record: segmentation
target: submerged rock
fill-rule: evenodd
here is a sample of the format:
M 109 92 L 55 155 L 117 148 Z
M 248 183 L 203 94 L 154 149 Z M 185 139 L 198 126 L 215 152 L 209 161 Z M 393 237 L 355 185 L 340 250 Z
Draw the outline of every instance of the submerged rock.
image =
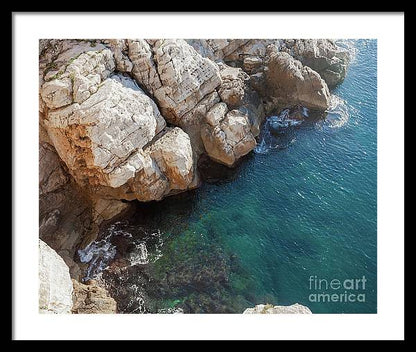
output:
M 303 120 L 309 116 L 308 109 L 298 106 L 296 106 L 290 109 L 284 109 L 280 114 L 276 116 L 272 116 L 268 117 L 265 127 L 269 127 L 271 134 L 278 134 L 283 133 L 290 127 L 295 127 L 300 125 L 303 121 Z
M 306 306 L 296 303 L 289 306 L 274 306 L 270 304 L 265 304 L 267 305 L 261 304 L 257 305 L 253 308 L 247 308 L 242 314 L 312 314 L 311 310 Z

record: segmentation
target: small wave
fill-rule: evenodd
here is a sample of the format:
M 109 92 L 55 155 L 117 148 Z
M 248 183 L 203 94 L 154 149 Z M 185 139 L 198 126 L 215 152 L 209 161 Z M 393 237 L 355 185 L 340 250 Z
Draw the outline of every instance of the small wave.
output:
M 341 98 L 336 95 L 332 95 L 331 97 L 329 109 L 327 111 L 327 119 L 330 123 L 332 127 L 341 127 L 347 123 L 350 115 L 349 112 L 349 107 L 345 101 Z
M 317 129 L 334 129 L 339 128 L 345 125 L 349 120 L 351 113 L 352 109 L 347 102 L 338 96 L 332 93 L 329 108 L 325 111 L 326 115 L 324 119 L 316 124 Z
M 297 191 L 297 194 L 303 199 L 307 199 L 305 197 L 301 192 Z

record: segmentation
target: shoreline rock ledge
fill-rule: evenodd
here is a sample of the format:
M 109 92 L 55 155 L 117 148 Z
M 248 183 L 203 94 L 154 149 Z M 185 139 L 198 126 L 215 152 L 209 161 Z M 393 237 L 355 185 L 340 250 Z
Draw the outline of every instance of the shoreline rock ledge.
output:
M 274 306 L 270 304 L 259 304 L 252 308 L 247 308 L 242 314 L 312 314 L 311 310 L 307 307 L 300 304 L 296 303 L 289 306 Z

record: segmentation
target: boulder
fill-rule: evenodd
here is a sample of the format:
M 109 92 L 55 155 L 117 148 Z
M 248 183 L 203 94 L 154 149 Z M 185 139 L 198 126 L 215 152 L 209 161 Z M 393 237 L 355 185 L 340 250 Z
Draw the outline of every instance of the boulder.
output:
M 162 173 L 165 175 L 169 183 L 171 190 L 179 189 L 177 190 L 186 189 L 193 179 L 193 170 L 192 149 L 189 137 L 183 130 L 177 127 L 168 131 L 154 142 L 146 151 L 157 164 Z
M 249 122 L 248 117 L 237 110 L 232 110 L 222 117 L 217 125 L 213 126 L 208 121 L 203 127 L 201 131 L 201 137 L 206 151 L 210 158 L 217 162 L 222 163 L 228 166 L 233 166 L 237 160 L 251 151 L 255 147 L 256 143 L 255 139 L 251 131 L 251 126 Z M 213 109 L 217 109 L 214 105 Z
M 223 64 L 219 67 L 221 67 L 220 75 L 222 79 L 222 83 L 218 90 L 221 100 L 227 104 L 231 109 L 239 107 L 243 102 L 245 91 L 245 82 L 250 78 L 245 72 L 238 68 L 234 68 Z
M 62 41 L 57 44 L 55 49 L 45 48 L 45 53 L 43 53 L 40 67 L 41 77 L 41 86 L 40 93 L 44 102 L 49 109 L 57 109 L 74 103 L 82 103 L 95 93 L 102 81 L 106 79 L 115 70 L 115 62 L 111 50 L 102 45 L 88 42 Z
M 268 101 L 272 106 L 281 108 L 296 105 L 301 105 L 310 109 L 325 110 L 329 107 L 330 97 L 328 86 L 318 73 L 307 66 L 303 66 L 301 62 L 295 59 L 287 53 L 283 52 L 278 52 L 275 48 L 271 47 L 266 62 L 265 73 L 264 77 Z
M 154 58 L 154 53 L 152 48 L 146 40 L 142 39 L 138 39 L 136 40 L 128 40 L 128 57 L 131 61 L 133 66 L 132 71 L 133 78 L 151 95 L 154 96 L 155 92 L 161 88 L 162 84 Z
M 64 313 L 71 313 L 72 305 L 72 293 L 73 289 L 68 267 L 60 256 L 51 248 L 41 240 L 39 240 L 39 309 L 40 313 L 53 313 L 57 314 Z
M 128 56 L 129 47 L 128 46 L 128 41 L 124 39 L 111 39 L 107 40 L 102 41 L 108 45 L 113 53 L 116 66 L 116 70 L 119 72 L 125 72 L 129 73 L 132 72 L 133 66 L 132 62 Z
M 261 304 L 257 305 L 253 308 L 247 308 L 242 314 L 312 314 L 311 310 L 306 306 L 296 303 L 289 306 L 274 306 L 270 304 L 265 304 L 267 305 Z
M 142 201 L 159 200 L 168 194 L 183 190 L 192 188 L 195 181 L 194 167 L 193 154 L 189 136 L 180 128 L 177 127 L 173 128 L 166 128 L 157 139 L 139 154 L 140 158 L 140 166 L 133 179 L 129 181 L 131 189 L 137 199 Z

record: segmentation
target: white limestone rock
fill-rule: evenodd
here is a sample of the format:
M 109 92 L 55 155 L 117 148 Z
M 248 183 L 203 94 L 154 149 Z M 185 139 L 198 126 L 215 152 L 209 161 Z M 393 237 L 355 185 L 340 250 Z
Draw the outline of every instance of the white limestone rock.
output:
M 261 304 L 257 305 L 253 308 L 247 308 L 242 314 L 312 314 L 311 310 L 307 307 L 300 304 L 296 303 L 289 306 L 274 306 L 270 304 L 265 304 L 267 305 Z
M 147 151 L 155 162 L 157 163 L 160 170 L 167 178 L 170 184 L 170 189 L 186 189 L 193 179 L 193 170 L 192 149 L 189 137 L 184 131 L 177 127 L 170 130 L 152 144 Z
M 130 79 L 118 76 L 113 76 L 104 81 L 95 94 L 81 104 L 73 104 L 67 108 L 51 111 L 46 122 L 48 132 L 61 159 L 65 162 L 74 178 L 81 184 L 109 186 L 115 188 L 124 184 L 133 177 L 137 167 L 137 153 L 159 133 L 165 126 L 165 122 L 154 102 Z
M 129 56 L 133 64 L 133 73 L 136 80 L 141 84 L 153 95 L 159 106 L 163 115 L 171 122 L 177 124 L 183 115 L 190 111 L 208 94 L 213 92 L 221 83 L 218 66 L 210 60 L 201 56 L 189 45 L 183 40 L 166 39 L 153 41 L 137 40 L 129 41 Z
M 255 147 L 256 143 L 255 139 L 251 131 L 251 127 L 247 116 L 236 110 L 232 110 L 226 114 L 219 124 L 213 126 L 207 122 L 203 127 L 201 131 L 201 136 L 206 152 L 213 160 L 228 166 L 233 166 L 237 160 L 251 151 Z
M 55 56 L 49 54 L 47 50 L 54 51 L 48 48 L 43 55 L 45 63 L 40 67 L 41 81 L 40 93 L 43 100 L 49 109 L 56 109 L 70 104 L 74 102 L 79 103 L 83 102 L 96 92 L 101 82 L 107 78 L 115 70 L 115 63 L 112 51 L 103 45 L 87 42 L 68 41 L 58 41 Z
M 40 313 L 53 313 L 57 314 L 64 313 L 71 313 L 72 305 L 73 305 L 72 298 L 73 287 L 69 272 L 69 269 L 62 258 L 51 248 L 41 240 L 39 240 L 39 309 Z

